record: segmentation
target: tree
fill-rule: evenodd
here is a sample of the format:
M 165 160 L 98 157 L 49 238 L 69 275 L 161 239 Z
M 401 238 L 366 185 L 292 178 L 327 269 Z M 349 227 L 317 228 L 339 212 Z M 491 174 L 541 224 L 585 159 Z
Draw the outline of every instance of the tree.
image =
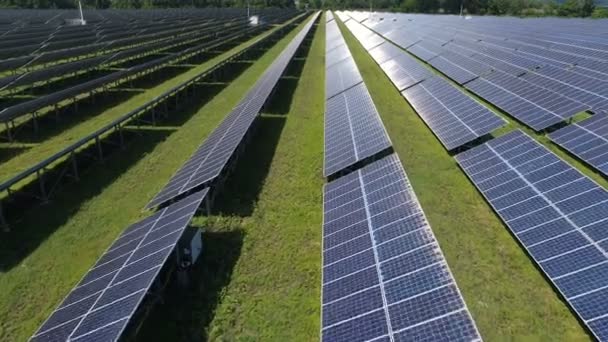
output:
M 592 16 L 592 18 L 608 18 L 608 8 L 597 8 L 593 11 Z
M 575 17 L 573 16 L 587 17 L 591 15 L 595 9 L 595 5 L 593 0 L 568 0 L 560 6 L 558 10 L 558 14 L 562 16 L 568 16 Z

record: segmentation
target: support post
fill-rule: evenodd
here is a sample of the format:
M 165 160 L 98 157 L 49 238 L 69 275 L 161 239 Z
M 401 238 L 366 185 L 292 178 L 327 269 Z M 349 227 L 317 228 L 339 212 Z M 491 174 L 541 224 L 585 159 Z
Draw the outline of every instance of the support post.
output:
M 36 132 L 36 135 L 39 131 L 39 128 L 37 118 L 37 114 L 38 113 L 34 112 L 32 114 L 32 120 L 35 134 Z
M 3 232 L 8 233 L 6 232 L 10 232 L 10 228 L 7 221 L 5 216 L 4 215 L 2 203 L 0 200 L 0 227 L 1 227 Z
M 41 196 L 43 202 L 46 203 L 48 200 L 47 192 L 46 191 L 44 179 L 44 175 L 42 172 L 43 169 L 36 171 L 36 174 L 38 179 Z
M 71 155 L 71 160 L 73 172 L 74 179 L 78 181 L 79 180 L 79 176 L 77 164 L 76 157 L 74 152 L 72 152 Z
M 103 153 L 100 139 L 98 135 L 95 139 L 97 147 L 99 158 L 100 162 L 103 162 Z
M 13 142 L 12 129 L 11 125 L 12 126 L 14 127 L 14 121 L 10 120 L 12 121 L 9 121 L 5 122 L 7 138 L 9 142 Z
M 124 137 L 122 127 L 123 126 L 117 125 L 116 128 L 118 131 L 120 142 L 121 149 L 123 149 L 125 148 Z

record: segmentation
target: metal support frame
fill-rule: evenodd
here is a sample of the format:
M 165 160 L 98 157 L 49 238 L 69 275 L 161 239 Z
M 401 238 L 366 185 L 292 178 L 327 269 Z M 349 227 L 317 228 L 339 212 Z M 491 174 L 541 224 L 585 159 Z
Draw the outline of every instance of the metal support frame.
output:
M 0 228 L 2 228 L 2 231 L 6 233 L 6 232 L 10 232 L 10 226 L 9 226 L 5 216 L 4 215 L 2 201 L 0 201 Z
M 71 159 L 72 170 L 73 172 L 73 177 L 76 181 L 80 180 L 79 175 L 77 162 L 75 153 L 73 151 L 70 157 Z
M 98 135 L 95 139 L 95 143 L 97 147 L 98 157 L 99 161 L 102 162 L 103 162 L 104 158 L 103 157 L 103 151 L 101 143 L 99 136 Z
M 43 202 L 44 203 L 48 202 L 48 197 L 45 184 L 44 177 L 44 169 L 41 169 L 36 172 L 36 176 L 38 180 L 40 193 L 41 197 L 40 197 Z

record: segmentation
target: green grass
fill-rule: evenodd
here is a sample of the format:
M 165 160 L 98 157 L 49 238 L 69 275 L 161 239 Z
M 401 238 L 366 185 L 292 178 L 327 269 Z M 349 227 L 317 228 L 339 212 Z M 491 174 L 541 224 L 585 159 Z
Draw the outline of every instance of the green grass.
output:
M 390 136 L 394 147 L 401 159 L 466 301 L 485 341 L 586 341 L 590 338 L 574 316 L 492 210 L 433 134 L 394 87 L 382 71 L 345 26 L 337 20 Z M 571 162 L 573 160 L 560 150 L 556 152 Z M 520 126 L 515 123 L 511 123 L 507 131 Z M 555 146 L 548 146 L 555 151 Z
M 160 127 L 145 133 L 124 151 L 113 156 L 103 165 L 89 171 L 82 181 L 63 188 L 51 203 L 31 210 L 0 243 L 3 272 L 0 276 L 0 341 L 20 341 L 28 338 L 90 267 L 104 250 L 123 229 L 144 215 L 141 211 L 144 206 L 239 101 L 296 33 L 294 29 L 221 92 L 197 111 L 180 127 Z M 235 269 L 244 274 L 237 288 L 247 288 L 262 280 L 254 274 L 247 274 L 245 265 L 253 266 L 255 271 L 272 273 L 270 256 L 263 253 L 278 253 L 275 243 L 283 243 L 280 232 L 295 247 L 285 250 L 286 255 L 296 257 L 300 253 L 307 253 L 301 262 L 303 269 L 290 272 L 285 254 L 273 277 L 266 278 L 280 282 L 279 272 L 283 272 L 293 286 L 292 312 L 282 315 L 283 320 L 300 315 L 308 325 L 293 326 L 292 322 L 280 327 L 257 312 L 267 309 L 254 307 L 240 316 L 229 314 L 229 298 L 219 306 L 219 318 L 213 321 L 214 335 L 239 333 L 243 321 L 254 325 L 250 331 L 269 336 L 273 334 L 301 334 L 316 335 L 318 303 L 318 264 L 320 213 L 320 195 L 321 183 L 318 171 L 321 159 L 322 95 L 318 95 L 319 103 L 310 102 L 310 94 L 306 94 L 306 103 L 299 99 L 298 111 L 287 114 L 285 127 L 297 128 L 298 133 L 283 142 L 289 146 L 277 146 L 277 155 L 301 144 L 308 146 L 293 158 L 288 156 L 278 167 L 272 164 L 267 178 L 260 180 L 263 186 L 250 217 L 232 216 L 217 219 L 217 227 L 237 225 L 245 230 L 241 255 L 248 254 L 249 258 L 240 257 Z M 267 299 L 257 297 L 258 289 L 242 296 L 258 304 Z M 277 293 L 275 304 L 288 301 Z M 303 129 L 299 126 L 310 121 L 312 127 Z M 215 252 L 220 255 L 235 253 L 229 250 Z M 265 283 L 266 291 L 272 292 L 272 284 Z M 238 293 L 231 287 L 226 293 Z M 308 130 L 308 135 L 297 135 Z M 308 305 L 310 310 L 299 310 Z M 237 308 L 246 308 L 242 302 Z M 281 311 L 269 310 L 267 314 Z M 298 168 L 306 161 L 305 168 Z M 240 194 L 237 188 L 232 194 Z

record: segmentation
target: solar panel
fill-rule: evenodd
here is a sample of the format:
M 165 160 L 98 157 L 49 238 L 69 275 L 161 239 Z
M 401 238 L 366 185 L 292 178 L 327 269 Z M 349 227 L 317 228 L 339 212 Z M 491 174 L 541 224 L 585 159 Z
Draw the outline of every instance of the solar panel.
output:
M 429 61 L 430 64 L 443 73 L 461 85 L 466 83 L 491 70 L 489 67 L 474 60 L 452 52 L 446 52 Z
M 145 208 L 152 208 L 158 206 L 199 186 L 201 186 L 213 180 L 218 177 L 259 112 L 257 106 L 247 103 L 234 109 L 210 135 L 187 162 L 178 171 L 169 182 L 148 204 Z
M 425 40 L 423 40 L 407 48 L 408 51 L 424 61 L 428 61 L 434 58 L 442 52 L 441 47 L 439 44 L 432 43 Z
M 209 136 L 193 155 L 171 179 L 167 185 L 147 204 L 146 208 L 158 207 L 175 198 L 183 195 L 199 187 L 204 186 L 215 180 L 222 172 L 230 160 L 269 96 L 297 50 L 317 18 L 318 12 L 309 21 L 306 25 L 274 61 L 243 99 Z
M 326 99 L 328 99 L 364 81 L 362 77 L 353 58 L 351 57 L 343 60 L 327 68 L 326 73 L 326 88 L 325 93 Z
M 375 33 L 363 25 L 354 21 L 349 21 L 346 25 L 353 34 L 365 49 L 369 51 L 371 49 L 385 42 L 385 39 L 381 36 Z
M 380 66 L 397 89 L 401 91 L 414 85 L 432 76 L 431 72 L 423 66 L 416 60 L 405 52 L 401 51 L 400 55 L 396 55 L 391 59 L 381 64 Z
M 608 218 L 608 192 L 600 186 L 530 137 L 518 130 L 467 151 L 456 156 L 457 162 L 545 274 L 599 340 L 608 340 L 608 233 L 605 223 Z
M 608 175 L 608 115 L 598 113 L 587 119 L 567 126 L 550 134 L 549 137 L 553 142 L 561 146 L 605 175 Z
M 344 45 L 345 43 L 339 28 L 336 22 L 333 21 L 326 24 L 326 53 L 340 45 Z
M 523 74 L 527 71 L 535 68 L 538 64 L 533 62 L 509 53 L 505 51 L 501 51 L 496 49 L 497 50 L 491 51 L 485 50 L 474 55 L 471 57 L 481 63 L 484 63 L 492 67 L 492 69 L 498 70 L 514 76 L 519 76 Z
M 451 150 L 489 133 L 505 124 L 504 120 L 488 109 L 467 95 L 458 90 L 446 81 L 439 77 L 432 77 L 402 92 L 404 96 L 446 148 Z
M 394 45 L 388 42 L 379 45 L 368 51 L 371 56 L 376 62 L 376 63 L 381 64 L 393 58 L 393 57 L 404 53 L 405 52 Z
M 41 326 L 30 340 L 34 341 L 117 341 L 131 319 L 175 247 L 180 238 L 208 192 L 207 188 L 163 209 L 151 216 L 127 228 L 109 248 L 69 294 L 60 305 Z
M 347 58 L 351 57 L 351 53 L 346 45 L 339 45 L 339 46 L 327 52 L 326 57 L 326 68 L 331 66 Z
M 559 95 L 553 92 L 531 84 L 519 78 L 500 72 L 496 71 L 490 74 L 476 79 L 466 84 L 466 88 L 485 99 L 533 129 L 539 131 L 572 117 L 578 113 L 588 110 L 588 106 Z
M 326 101 L 325 124 L 325 146 L 324 175 L 329 176 L 362 160 L 375 155 L 391 147 L 391 143 L 371 97 L 364 83 L 361 83 Z
M 322 342 L 347 341 L 477 341 L 481 339 L 464 301 L 400 162 L 397 155 L 393 154 L 327 184 L 324 189 L 323 251 L 322 282 Z
M 407 49 L 420 42 L 421 38 L 413 32 L 410 32 L 405 29 L 401 28 L 402 29 L 396 29 L 386 33 L 385 37 L 389 40 L 393 42 L 404 49 Z
M 597 109 L 608 108 L 608 82 L 603 79 L 592 78 L 578 73 L 551 66 L 545 66 L 533 72 L 527 73 L 521 77 L 527 81 L 560 94 L 587 105 L 593 109 Z

